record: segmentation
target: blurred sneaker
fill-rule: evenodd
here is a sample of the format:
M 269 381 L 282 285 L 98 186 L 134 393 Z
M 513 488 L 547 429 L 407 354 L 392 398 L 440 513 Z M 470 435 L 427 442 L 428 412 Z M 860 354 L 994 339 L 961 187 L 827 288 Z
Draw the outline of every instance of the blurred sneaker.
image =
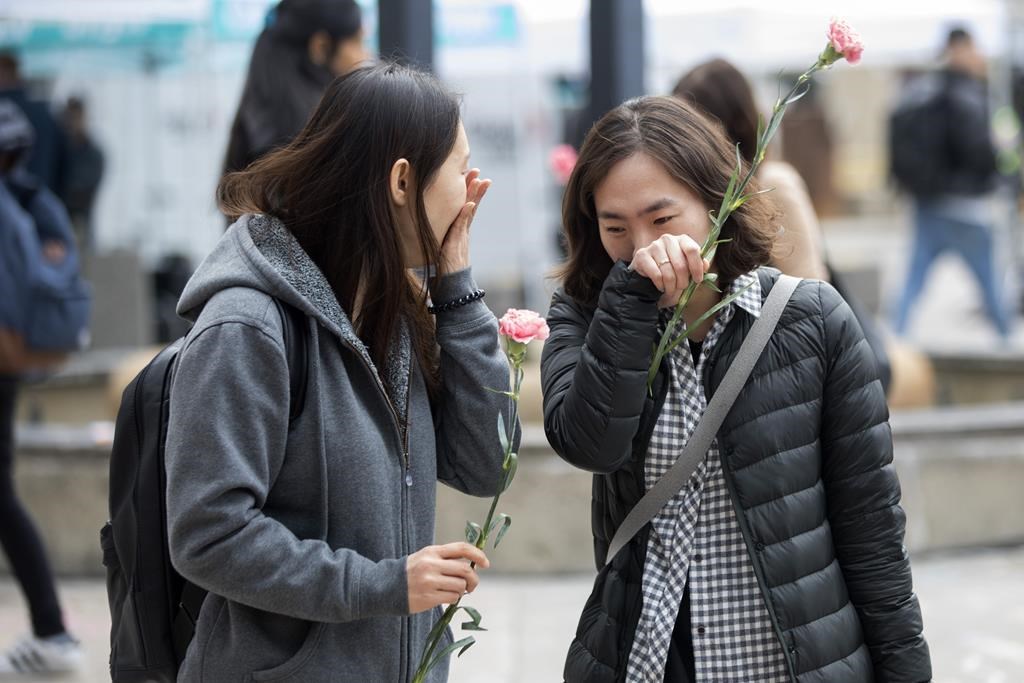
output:
M 31 636 L 23 638 L 0 656 L 0 680 L 9 680 L 26 675 L 66 673 L 81 670 L 84 659 L 80 643 L 68 634 L 63 634 L 42 638 Z

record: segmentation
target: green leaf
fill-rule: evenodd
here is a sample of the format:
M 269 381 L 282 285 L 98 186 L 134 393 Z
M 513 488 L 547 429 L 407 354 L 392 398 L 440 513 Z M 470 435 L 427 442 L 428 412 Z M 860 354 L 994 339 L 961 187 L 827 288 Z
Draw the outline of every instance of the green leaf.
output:
M 800 91 L 793 95 L 788 98 L 785 103 L 786 106 L 790 105 L 798 101 L 804 97 L 810 90 L 811 85 L 809 82 L 804 85 Z
M 509 441 L 502 412 L 499 410 L 497 418 L 499 440 L 504 453 L 509 451 Z
M 451 644 L 438 653 L 435 657 L 429 664 L 426 669 L 427 673 L 438 664 L 453 653 L 458 650 L 458 657 L 464 654 L 476 641 L 473 636 L 469 636 Z
M 502 514 L 501 517 L 503 521 L 502 527 L 498 532 L 495 538 L 493 547 L 497 548 L 500 542 L 504 536 L 507 532 L 512 522 L 511 517 L 505 514 Z
M 508 457 L 508 467 L 505 469 L 502 481 L 502 492 L 507 491 L 516 475 L 518 466 L 518 457 L 516 453 L 510 453 Z
M 479 611 L 471 607 L 465 606 L 461 606 L 460 609 L 466 612 L 472 621 L 463 622 L 460 629 L 467 631 L 485 632 L 488 630 L 480 625 L 482 617 Z
M 738 209 L 749 200 L 756 196 L 766 194 L 774 190 L 776 188 L 767 188 L 739 197 L 734 203 L 733 208 L 734 210 Z
M 433 642 L 439 641 L 442 634 L 449 624 L 457 609 L 455 606 L 449 606 L 435 624 L 428 635 L 427 640 L 427 650 Z M 424 655 L 427 653 L 425 649 Z
M 504 522 L 509 516 L 504 513 L 499 513 L 496 517 L 492 522 L 488 530 L 488 535 L 489 537 L 498 526 Z
M 671 342 L 666 349 L 666 353 L 670 353 L 674 349 L 687 338 L 689 331 L 699 328 L 701 324 L 714 315 L 720 310 L 734 301 L 752 286 L 752 284 L 745 287 L 740 290 L 725 297 L 696 320 L 693 324 L 688 327 L 688 331 Z
M 758 114 L 758 122 L 757 135 L 756 139 L 760 144 L 765 128 L 765 119 L 763 114 Z
M 515 394 L 510 391 L 502 391 L 494 389 L 487 387 L 483 387 L 485 391 L 505 396 L 511 398 L 515 399 Z
M 465 644 L 459 652 L 457 656 L 460 657 L 476 642 L 475 638 L 470 636 L 452 645 L 455 646 L 465 643 Z
M 774 136 L 781 124 L 785 111 L 785 104 L 783 108 L 773 115 L 769 122 L 768 127 L 765 132 L 765 136 L 762 143 L 762 148 L 767 148 L 768 144 Z
M 730 200 L 733 192 L 738 181 L 740 170 L 742 167 L 742 158 L 739 149 L 739 142 L 736 146 L 737 165 L 730 177 L 724 197 L 723 205 L 727 203 L 727 200 Z
M 479 539 L 482 533 L 481 526 L 475 522 L 467 521 L 465 532 L 466 542 L 470 544 L 475 544 Z

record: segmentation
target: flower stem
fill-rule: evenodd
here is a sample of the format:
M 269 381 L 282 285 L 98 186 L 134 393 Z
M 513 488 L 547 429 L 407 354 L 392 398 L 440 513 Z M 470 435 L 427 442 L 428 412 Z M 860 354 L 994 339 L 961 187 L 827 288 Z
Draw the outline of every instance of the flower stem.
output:
M 510 421 L 506 423 L 507 446 L 504 453 L 502 469 L 503 473 L 501 485 L 493 498 L 481 532 L 474 545 L 482 550 L 486 545 L 496 509 L 501 496 L 505 489 L 507 474 L 511 464 L 511 456 L 513 447 L 515 427 L 518 417 L 518 403 L 524 374 L 522 368 L 523 357 L 509 355 L 512 360 L 515 378 L 513 390 L 509 399 L 509 407 Z M 462 596 L 457 601 L 447 606 L 441 617 L 433 628 L 414 676 L 412 683 L 423 683 L 433 663 L 436 650 L 453 618 L 460 608 Z M 475 570 L 476 563 L 469 565 Z
M 811 67 L 798 77 L 796 82 L 786 95 L 779 98 L 773 107 L 771 116 L 758 137 L 754 154 L 747 170 L 743 173 L 742 164 L 738 165 L 725 193 L 719 210 L 714 215 L 709 236 L 702 247 L 701 256 L 712 262 L 721 232 L 732 213 L 748 198 L 744 194 L 764 159 L 766 149 L 774 136 L 789 105 L 799 99 L 799 91 L 808 83 L 815 72 L 829 67 L 831 63 L 824 53 Z M 653 392 L 653 384 L 665 355 L 669 353 L 699 325 L 688 326 L 677 338 L 673 337 L 683 313 L 697 289 L 704 282 L 691 282 L 678 301 L 672 316 L 663 333 L 654 354 L 647 376 L 648 391 Z M 700 320 L 708 319 L 706 314 Z

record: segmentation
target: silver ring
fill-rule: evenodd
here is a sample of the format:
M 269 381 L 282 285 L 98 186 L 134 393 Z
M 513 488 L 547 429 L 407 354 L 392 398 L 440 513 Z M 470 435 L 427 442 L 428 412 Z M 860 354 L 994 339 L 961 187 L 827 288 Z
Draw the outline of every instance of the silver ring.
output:
M 671 263 L 671 260 L 669 259 L 666 260 L 658 263 L 659 267 Z

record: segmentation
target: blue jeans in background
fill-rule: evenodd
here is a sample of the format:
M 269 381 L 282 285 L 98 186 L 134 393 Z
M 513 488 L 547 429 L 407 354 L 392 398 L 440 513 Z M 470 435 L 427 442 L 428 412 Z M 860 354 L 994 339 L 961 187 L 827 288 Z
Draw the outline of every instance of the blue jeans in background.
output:
M 1010 335 L 1009 314 L 1001 291 L 999 278 L 995 272 L 994 241 L 991 227 L 981 222 L 967 221 L 963 215 L 952 215 L 940 205 L 918 202 L 914 210 L 915 233 L 907 279 L 895 314 L 894 329 L 898 335 L 905 335 L 912 309 L 924 287 L 927 274 L 936 259 L 945 252 L 951 252 L 960 256 L 976 278 L 983 295 L 985 310 L 1001 337 L 1005 339 Z

